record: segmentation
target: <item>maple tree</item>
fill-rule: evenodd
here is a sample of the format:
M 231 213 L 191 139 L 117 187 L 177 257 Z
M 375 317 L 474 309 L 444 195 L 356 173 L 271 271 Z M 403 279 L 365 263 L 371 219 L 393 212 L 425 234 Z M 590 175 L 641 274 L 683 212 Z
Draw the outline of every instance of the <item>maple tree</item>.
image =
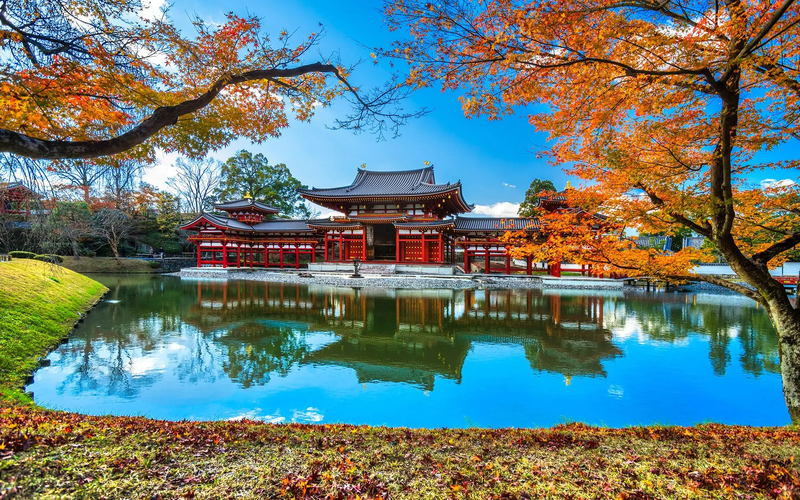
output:
M 309 120 L 318 106 L 328 106 L 339 96 L 353 103 L 353 114 L 337 122 L 339 127 L 383 133 L 394 130 L 416 113 L 405 113 L 398 103 L 410 90 L 392 81 L 370 93 L 359 92 L 347 79 L 352 69 L 331 58 L 316 62 L 305 61 L 322 36 L 315 32 L 296 45 L 286 31 L 273 38 L 262 32 L 260 18 L 229 13 L 221 26 L 194 18 L 195 36 L 184 36 L 164 11 L 157 15 L 146 15 L 141 1 L 119 0 L 0 0 L 0 129 L 0 151 L 24 157 L 52 160 L 99 157 L 123 153 L 127 159 L 153 159 L 156 147 L 197 157 L 227 144 L 235 137 L 245 137 L 257 142 L 279 135 L 292 113 L 298 120 Z
M 792 0 L 774 1 L 706 0 L 603 0 L 557 1 L 490 0 L 478 3 L 456 0 L 393 0 L 384 5 L 391 28 L 398 32 L 398 41 L 381 54 L 410 61 L 408 82 L 420 88 L 440 81 L 443 89 L 460 91 L 465 114 L 497 119 L 524 106 L 535 129 L 549 133 L 552 161 L 588 183 L 569 202 L 590 212 L 602 211 L 611 223 L 668 234 L 682 225 L 709 239 L 744 283 L 691 273 L 695 261 L 703 258 L 703 252 L 692 248 L 670 253 L 639 249 L 610 231 L 592 232 L 575 225 L 577 213 L 552 214 L 546 221 L 554 235 L 549 250 L 594 262 L 597 268 L 707 281 L 745 294 L 765 307 L 779 335 L 784 393 L 792 419 L 800 422 L 800 312 L 768 270 L 800 242 L 798 186 L 782 185 L 764 189 L 749 187 L 749 178 L 758 171 L 791 171 L 798 166 L 798 152 L 776 161 L 762 161 L 763 152 L 800 139 L 800 8 Z

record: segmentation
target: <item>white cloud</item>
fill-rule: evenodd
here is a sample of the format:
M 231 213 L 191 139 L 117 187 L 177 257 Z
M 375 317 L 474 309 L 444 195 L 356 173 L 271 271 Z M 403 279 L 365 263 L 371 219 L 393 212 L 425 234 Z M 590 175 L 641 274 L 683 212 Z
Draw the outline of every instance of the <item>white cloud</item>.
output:
M 292 422 L 299 423 L 317 423 L 322 421 L 324 417 L 320 410 L 316 408 L 312 407 L 308 407 L 305 411 L 298 410 L 294 410 L 293 413 Z
M 514 188 L 516 188 L 516 185 L 511 184 L 504 182 L 501 184 L 505 187 Z
M 796 182 L 790 179 L 783 179 L 779 180 L 775 179 L 765 179 L 759 182 L 762 189 L 775 188 L 787 187 L 792 186 L 796 184 Z
M 167 6 L 167 0 L 146 0 L 142 2 L 142 8 L 138 11 L 139 16 L 143 19 L 150 20 L 154 20 L 158 18 L 162 15 L 162 9 Z
M 160 150 L 157 153 L 157 158 L 154 166 L 146 170 L 142 178 L 143 181 L 156 187 L 162 190 L 167 190 L 169 189 L 166 183 L 167 179 L 174 176 L 176 173 L 175 163 L 180 156 L 178 152 L 166 153 Z
M 514 217 L 518 216 L 518 212 L 520 205 L 519 203 L 503 202 L 499 202 L 491 205 L 476 205 L 472 213 L 497 217 Z

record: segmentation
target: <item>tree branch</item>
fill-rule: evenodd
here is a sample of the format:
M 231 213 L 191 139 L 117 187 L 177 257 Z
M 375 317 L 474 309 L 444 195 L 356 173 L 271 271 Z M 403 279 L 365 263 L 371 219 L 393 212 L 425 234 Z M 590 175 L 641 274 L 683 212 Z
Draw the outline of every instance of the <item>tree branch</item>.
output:
M 725 279 L 707 275 L 674 275 L 669 277 L 672 279 L 686 281 L 701 281 L 730 289 L 756 301 L 765 306 L 766 304 L 762 296 L 755 290 L 748 287 Z
M 800 233 L 795 233 L 776 243 L 764 250 L 753 255 L 751 258 L 754 262 L 760 265 L 766 266 L 769 261 L 783 252 L 789 250 L 800 243 Z
M 174 125 L 180 117 L 196 112 L 211 103 L 225 87 L 250 81 L 265 80 L 276 82 L 276 78 L 290 78 L 312 73 L 328 73 L 333 75 L 345 86 L 348 91 L 354 93 L 359 103 L 365 104 L 355 90 L 339 72 L 336 66 L 319 62 L 291 68 L 283 69 L 252 70 L 238 75 L 226 75 L 221 77 L 205 92 L 198 97 L 173 106 L 164 106 L 156 108 L 151 114 L 132 129 L 111 139 L 78 141 L 54 140 L 40 139 L 6 129 L 0 129 L 0 152 L 7 152 L 21 156 L 40 159 L 89 158 L 118 154 L 141 144 L 167 126 Z

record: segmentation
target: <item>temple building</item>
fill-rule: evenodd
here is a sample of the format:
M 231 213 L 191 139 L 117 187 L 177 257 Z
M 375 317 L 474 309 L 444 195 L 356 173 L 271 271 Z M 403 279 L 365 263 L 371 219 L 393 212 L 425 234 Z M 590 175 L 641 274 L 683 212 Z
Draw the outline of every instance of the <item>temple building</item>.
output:
M 197 233 L 189 238 L 198 246 L 197 267 L 305 267 L 311 263 L 350 264 L 356 259 L 362 262 L 401 265 L 419 265 L 455 268 L 467 273 L 511 272 L 514 267 L 506 247 L 499 239 L 506 231 L 539 231 L 537 218 L 507 218 L 465 217 L 474 207 L 465 200 L 460 182 L 437 183 L 432 165 L 419 169 L 400 171 L 374 171 L 359 169 L 352 183 L 342 187 L 302 189 L 298 192 L 304 199 L 342 214 L 331 218 L 303 220 L 275 218 L 280 210 L 247 198 L 217 205 L 215 209 L 227 215 L 203 213 L 182 229 Z M 529 260 L 523 269 L 530 273 L 532 264 Z M 548 200 L 558 206 L 559 200 Z
M 8 183 L 0 182 L 0 214 L 8 214 L 25 216 L 29 216 L 41 208 L 41 199 L 36 193 L 20 182 L 16 182 Z M 42 213 L 42 210 L 37 211 Z

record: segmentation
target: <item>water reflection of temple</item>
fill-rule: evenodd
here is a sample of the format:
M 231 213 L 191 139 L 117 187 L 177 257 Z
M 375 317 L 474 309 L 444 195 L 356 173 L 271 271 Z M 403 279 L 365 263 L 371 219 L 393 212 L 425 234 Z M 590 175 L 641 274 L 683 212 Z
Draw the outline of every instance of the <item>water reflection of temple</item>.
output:
M 256 342 L 259 336 L 275 339 L 276 320 L 285 325 L 295 323 L 304 331 L 330 331 L 337 336 L 334 342 L 314 350 L 298 349 L 286 358 L 298 363 L 347 367 L 354 370 L 360 382 L 382 381 L 407 382 L 431 390 L 436 376 L 459 381 L 466 356 L 474 344 L 508 344 L 522 346 L 532 369 L 562 374 L 568 379 L 573 376 L 606 376 L 601 362 L 623 354 L 612 342 L 612 335 L 603 325 L 604 296 L 565 296 L 534 290 L 404 290 L 348 289 L 280 283 L 197 281 L 197 301 L 183 319 L 204 332 L 218 334 L 220 341 L 244 328 L 252 332 L 251 341 Z M 280 350 L 273 341 L 266 344 L 276 355 Z M 236 350 L 252 353 L 260 348 L 255 345 L 248 350 L 246 346 Z

